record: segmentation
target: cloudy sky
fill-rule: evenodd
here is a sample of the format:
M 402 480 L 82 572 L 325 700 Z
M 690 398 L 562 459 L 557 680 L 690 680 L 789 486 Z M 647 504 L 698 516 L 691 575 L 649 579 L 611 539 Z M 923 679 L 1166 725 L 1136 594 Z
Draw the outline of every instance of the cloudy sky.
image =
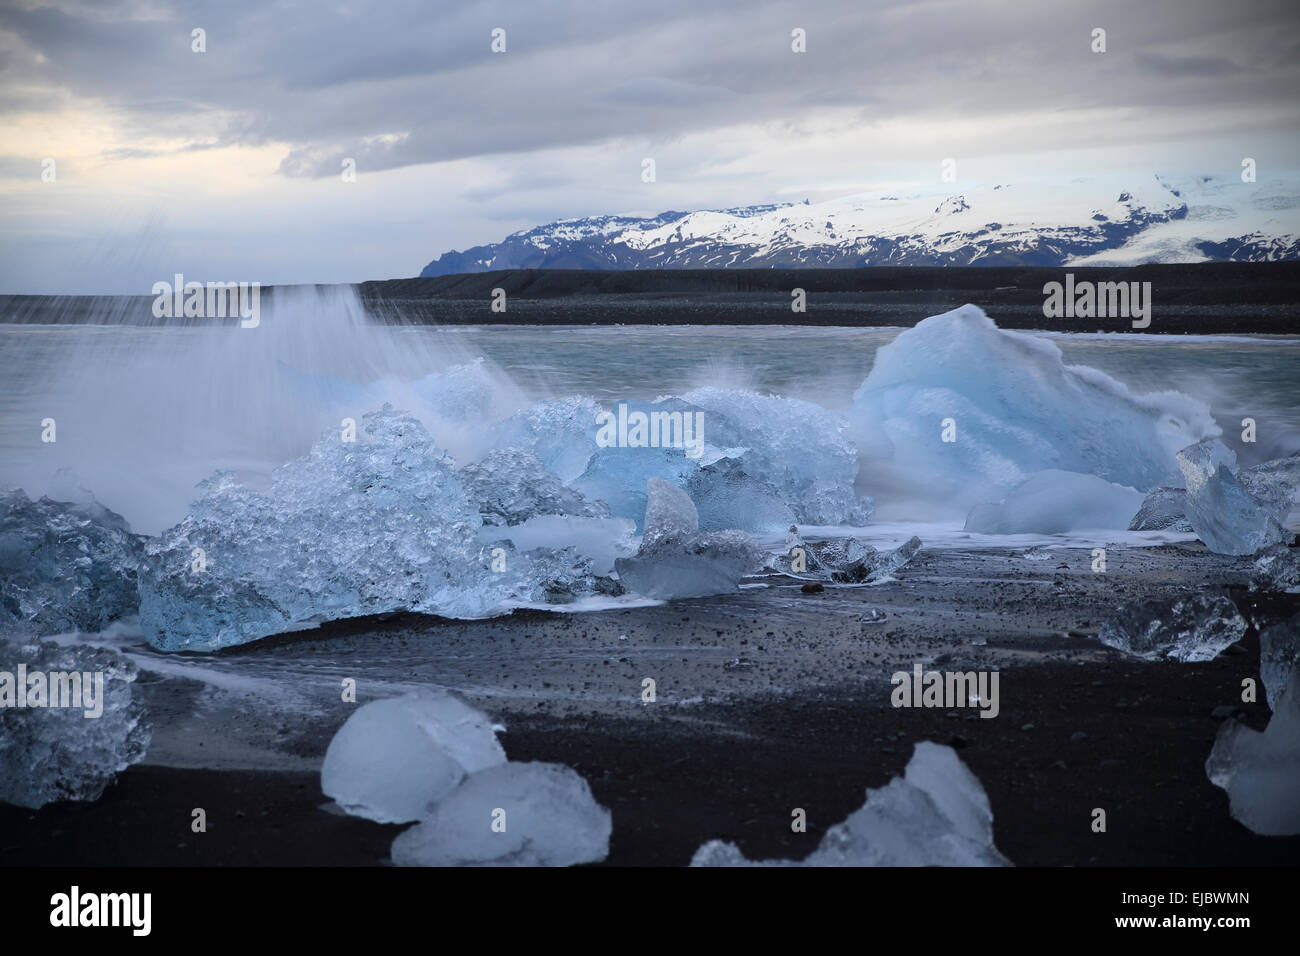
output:
M 0 0 L 0 292 L 145 292 L 177 271 L 199 281 L 339 282 L 415 275 L 430 258 L 556 218 L 827 198 L 885 188 L 935 185 L 943 158 L 956 157 L 960 182 L 1074 177 L 1100 173 L 1235 173 L 1245 155 L 1257 159 L 1261 176 L 1300 165 L 1300 9 L 1293 0 L 1199 0 L 799 2 L 569 0 L 494 2 L 271 0 Z M 794 28 L 806 30 L 806 54 L 790 49 Z M 641 182 L 645 157 L 656 160 L 656 183 Z M 1094 28 L 1105 28 L 1106 52 L 1092 52 Z M 505 29 L 505 53 L 491 51 L 493 29 Z M 195 29 L 203 29 L 206 52 L 193 52 Z M 345 160 L 355 161 L 355 182 L 342 176 Z

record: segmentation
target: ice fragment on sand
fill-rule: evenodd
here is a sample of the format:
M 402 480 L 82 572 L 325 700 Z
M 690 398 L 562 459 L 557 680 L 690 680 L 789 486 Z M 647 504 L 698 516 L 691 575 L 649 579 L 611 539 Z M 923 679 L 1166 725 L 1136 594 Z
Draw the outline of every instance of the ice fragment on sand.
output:
M 1138 657 L 1150 660 L 1161 659 L 1195 662 L 1211 660 L 1245 634 L 1248 624 L 1231 599 L 1222 595 L 1199 594 L 1170 601 L 1151 600 L 1132 603 L 1121 607 L 1115 617 L 1102 626 L 1097 637 L 1102 643 Z
M 829 828 L 817 849 L 801 862 L 780 860 L 748 861 L 734 844 L 716 840 L 699 847 L 691 866 L 999 866 L 1010 865 L 993 844 L 992 811 L 984 788 L 951 748 L 925 741 L 917 744 L 903 776 L 882 787 L 868 790 L 865 804 L 843 822 Z
M 1137 513 L 1128 526 L 1128 530 L 1145 531 L 1168 530 L 1181 533 L 1191 533 L 1193 529 L 1186 515 L 1186 489 L 1161 486 L 1152 490 L 1143 501 Z
M 603 860 L 607 856 L 612 825 L 609 811 L 596 802 L 586 781 L 573 770 L 560 764 L 512 762 L 471 775 L 427 814 L 420 824 L 398 835 L 392 846 L 392 862 L 402 866 L 566 866 Z
M 1228 792 L 1232 817 L 1257 834 L 1272 836 L 1300 834 L 1300 672 L 1293 671 L 1264 732 L 1256 731 L 1234 718 L 1224 722 L 1205 765 L 1209 781 Z
M 1260 676 L 1266 690 L 1267 700 L 1271 709 L 1277 710 L 1284 691 L 1294 670 L 1300 667 L 1300 614 L 1296 614 L 1287 621 L 1276 623 L 1263 627 L 1260 632 Z
M 1251 585 L 1256 589 L 1260 590 L 1295 593 L 1300 592 L 1300 548 L 1289 547 L 1284 544 L 1278 544 L 1262 552 L 1255 561 L 1255 575 Z
M 119 772 L 144 758 L 152 734 L 142 704 L 133 698 L 132 686 L 138 671 L 127 657 L 110 649 L 34 640 L 30 643 L 0 640 L 0 801 L 34 809 L 58 800 L 92 801 L 98 799 Z
M 1247 556 L 1280 541 L 1286 536 L 1272 505 L 1263 505 L 1251 495 L 1233 472 L 1236 462 L 1235 454 L 1216 439 L 1206 439 L 1180 450 L 1177 457 L 1185 479 L 1187 494 L 1187 516 L 1194 531 L 1212 552 Z M 1255 483 L 1265 493 L 1276 490 L 1280 482 L 1260 476 Z
M 446 692 L 424 689 L 409 695 L 366 703 L 353 713 L 330 741 L 321 770 L 321 790 L 350 814 L 383 823 L 401 823 L 421 819 L 433 804 L 448 794 L 467 775 L 505 763 L 506 758 L 490 718 Z

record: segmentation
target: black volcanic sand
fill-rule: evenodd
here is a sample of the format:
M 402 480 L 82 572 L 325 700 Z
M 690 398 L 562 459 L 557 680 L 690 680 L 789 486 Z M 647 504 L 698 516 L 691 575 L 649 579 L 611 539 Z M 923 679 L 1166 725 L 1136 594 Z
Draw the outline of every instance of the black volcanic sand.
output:
M 1240 702 L 1240 681 L 1258 674 L 1257 628 L 1214 661 L 1196 664 L 1144 663 L 1104 647 L 1092 635 L 1114 605 L 1140 597 L 1172 596 L 1224 584 L 1256 627 L 1300 609 L 1300 597 L 1252 594 L 1243 587 L 1250 561 L 1212 555 L 1197 543 L 1111 552 L 1108 573 L 1091 574 L 1087 549 L 1030 552 L 924 551 L 889 585 L 805 595 L 787 585 L 659 606 L 574 615 L 528 612 L 490 621 L 456 622 L 410 616 L 347 622 L 214 655 L 157 657 L 164 664 L 313 674 L 318 708 L 260 711 L 236 697 L 227 706 L 194 707 L 194 680 L 146 672 L 138 686 L 155 719 L 149 764 L 130 768 L 97 803 L 28 810 L 0 805 L 0 865 L 374 865 L 383 863 L 398 828 L 347 817 L 329 807 L 313 768 L 352 706 L 337 704 L 337 675 L 357 672 L 365 701 L 364 662 L 398 661 L 401 681 L 452 686 L 509 726 L 502 739 L 510 759 L 556 761 L 576 768 L 614 817 L 609 865 L 682 865 L 709 838 L 735 840 L 748 856 L 800 858 L 812 850 L 825 830 L 863 804 L 864 792 L 901 772 L 918 740 L 954 745 L 990 795 L 998 848 L 1017 865 L 1300 865 L 1300 838 L 1257 837 L 1229 817 L 1227 796 L 1208 782 L 1203 765 L 1224 718 L 1263 728 L 1268 705 Z M 888 675 L 915 662 L 937 669 L 1001 668 L 1000 716 L 983 720 L 970 711 L 890 708 Z M 254 750 L 295 770 L 198 769 L 205 762 L 237 768 Z M 640 703 L 640 679 L 648 673 L 659 681 L 659 702 Z M 208 833 L 190 832 L 193 807 L 207 810 Z M 794 807 L 807 810 L 808 833 L 790 832 Z M 1091 832 L 1092 809 L 1107 810 L 1107 833 Z M 859 622 L 868 606 L 886 610 L 883 625 Z
M 1135 332 L 1130 319 L 1045 318 L 1043 284 L 1063 281 L 1067 271 L 1078 281 L 1151 282 L 1152 321 L 1142 334 L 1295 334 L 1300 331 L 1300 262 L 1243 263 L 1158 264 L 1129 267 L 872 267 L 856 269 L 511 270 L 439 277 L 369 281 L 356 286 L 366 310 L 379 321 L 425 324 L 558 325 L 709 325 L 908 326 L 968 302 L 983 307 L 1001 328 L 1078 332 Z M 0 295 L 0 321 L 26 323 L 120 322 L 153 326 L 152 296 L 44 296 Z M 807 312 L 791 312 L 791 290 L 797 287 L 807 291 Z M 507 311 L 492 312 L 493 289 L 506 290 Z M 261 289 L 262 312 L 274 307 L 276 287 Z

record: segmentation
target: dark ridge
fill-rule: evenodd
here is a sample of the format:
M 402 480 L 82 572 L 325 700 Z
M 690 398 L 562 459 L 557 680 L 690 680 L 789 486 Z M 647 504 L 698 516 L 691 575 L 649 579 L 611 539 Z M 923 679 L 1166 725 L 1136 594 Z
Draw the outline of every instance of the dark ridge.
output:
M 984 308 L 1000 327 L 1070 332 L 1133 331 L 1129 319 L 1050 319 L 1043 316 L 1044 285 L 1072 273 L 1079 282 L 1150 282 L 1153 304 L 1149 333 L 1248 334 L 1294 334 L 1300 331 L 1300 262 L 1157 264 L 1128 267 L 877 267 L 861 269 L 690 269 L 632 271 L 532 269 L 363 282 L 356 287 L 368 313 L 378 321 L 421 324 L 556 325 L 645 324 L 863 326 L 911 326 L 922 319 L 969 302 Z M 156 319 L 151 315 L 152 296 L 50 296 L 0 295 L 0 321 L 16 323 L 210 324 L 200 319 Z M 807 292 L 806 313 L 791 312 L 791 291 L 799 287 Z M 506 312 L 491 311 L 494 289 L 506 292 Z M 261 291 L 263 312 L 275 303 L 276 287 Z

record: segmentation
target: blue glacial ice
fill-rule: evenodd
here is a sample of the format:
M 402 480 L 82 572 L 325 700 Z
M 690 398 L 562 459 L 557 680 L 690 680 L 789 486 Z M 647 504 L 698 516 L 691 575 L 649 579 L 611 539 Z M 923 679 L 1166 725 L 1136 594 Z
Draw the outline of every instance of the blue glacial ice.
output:
M 1049 469 L 1035 474 L 1009 492 L 1001 503 L 976 505 L 967 516 L 964 530 L 985 534 L 1012 534 L 1029 533 L 1052 534 L 1089 529 L 1127 529 L 1144 500 L 1144 495 L 1135 489 L 1118 485 L 1092 475 Z
M 73 631 L 98 632 L 116 619 L 134 614 L 138 605 L 137 570 L 143 551 L 143 539 L 131 532 L 125 520 L 84 493 L 74 501 L 54 501 L 45 496 L 33 502 L 21 489 L 0 491 L 0 633 L 46 635 Z
M 1205 766 L 1209 781 L 1228 792 L 1230 815 L 1256 834 L 1271 836 L 1300 835 L 1300 671 L 1293 670 L 1280 694 L 1268 724 L 1262 733 L 1235 719 L 1227 719 L 1221 727 Z
M 143 759 L 152 737 L 143 705 L 132 695 L 137 669 L 128 658 L 111 649 L 35 640 L 0 640 L 0 801 L 34 809 L 61 800 L 96 801 L 119 772 Z M 20 675 L 27 677 L 23 687 L 18 687 Z
M 1286 467 L 1287 459 L 1237 473 L 1236 454 L 1215 438 L 1207 438 L 1180 450 L 1177 457 L 1185 480 L 1187 517 L 1194 531 L 1210 550 L 1222 554 L 1249 555 L 1284 540 L 1288 535 L 1282 524 L 1290 508 L 1297 477 Z
M 267 495 L 246 487 L 224 472 L 206 481 L 185 519 L 149 543 L 140 577 L 140 623 L 151 643 L 164 650 L 218 649 L 332 620 L 403 609 L 455 617 L 480 617 L 492 613 L 509 599 L 508 576 L 492 572 L 489 553 L 480 538 L 481 514 L 460 483 L 452 464 L 416 419 L 388 408 L 364 416 L 355 442 L 344 442 L 337 431 L 327 433 L 307 456 L 276 469 Z
M 576 489 L 566 488 L 555 474 L 547 469 L 534 453 L 518 449 L 495 449 L 477 462 L 464 466 L 458 474 L 469 497 L 477 503 L 485 523 L 491 525 L 518 525 L 537 515 L 559 515 L 602 518 L 610 517 L 609 507 L 602 501 L 589 501 Z
M 647 503 L 644 521 L 645 533 L 636 556 L 618 559 L 615 566 L 621 583 L 628 591 L 652 598 L 666 600 L 729 593 L 735 590 L 742 577 L 762 566 L 765 556 L 748 534 L 740 531 L 700 532 L 698 514 L 690 498 L 684 491 L 664 480 L 652 477 L 648 480 Z
M 1141 506 L 1130 522 L 1127 530 L 1142 531 L 1169 530 L 1182 533 L 1191 533 L 1193 529 L 1187 515 L 1186 488 L 1161 486 L 1150 491 L 1143 501 Z
M 370 702 L 358 708 L 335 734 L 328 747 L 321 770 L 321 790 L 348 813 L 382 823 L 401 823 L 419 820 L 468 775 L 506 763 L 506 756 L 495 734 L 500 730 L 488 717 L 443 690 L 423 689 L 400 697 Z
M 1262 627 L 1259 634 L 1260 648 L 1260 674 L 1270 708 L 1276 711 L 1292 674 L 1300 669 L 1300 612 L 1288 619 Z
M 1300 593 L 1300 549 L 1281 544 L 1277 544 L 1261 552 L 1256 558 L 1251 588 L 1258 590 L 1292 593 Z
M 999 500 L 1035 473 L 1051 469 L 1094 475 L 1109 482 L 1145 491 L 1162 484 L 1178 484 L 1178 449 L 1220 432 L 1204 403 L 1173 391 L 1139 395 L 1095 368 L 1065 365 L 1058 345 L 1040 337 L 998 329 L 979 307 L 969 305 L 925 319 L 878 351 L 871 372 L 855 394 L 852 417 L 855 435 L 870 472 L 888 468 L 895 481 L 907 484 L 928 501 L 948 502 L 962 514 L 975 504 Z
M 431 809 L 419 824 L 399 835 L 392 844 L 391 857 L 398 866 L 567 866 L 604 860 L 608 854 L 612 824 L 610 812 L 595 801 L 587 781 L 567 766 L 547 763 L 509 762 L 471 775 Z
M 991 807 L 982 785 L 950 747 L 924 741 L 917 744 L 902 778 L 896 777 L 885 786 L 867 791 L 865 804 L 846 819 L 828 829 L 817 849 L 801 862 L 782 860 L 749 861 L 734 844 L 716 840 L 699 847 L 690 865 L 700 867 L 757 866 L 1004 866 L 1010 863 L 994 846 Z

